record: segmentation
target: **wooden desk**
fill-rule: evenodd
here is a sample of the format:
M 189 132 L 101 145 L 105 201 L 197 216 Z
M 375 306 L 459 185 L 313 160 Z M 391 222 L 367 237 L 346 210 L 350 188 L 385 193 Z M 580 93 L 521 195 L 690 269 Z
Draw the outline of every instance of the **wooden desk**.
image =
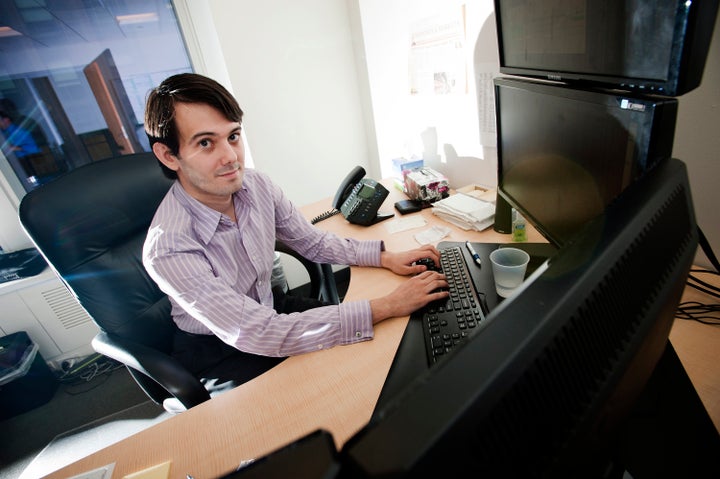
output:
M 369 420 L 408 320 L 404 317 L 384 321 L 376 327 L 374 340 L 350 346 L 344 346 L 290 358 L 269 372 L 233 390 L 117 443 L 47 476 L 51 478 L 65 478 L 115 462 L 114 479 L 166 461 L 172 460 L 171 477 L 184 479 L 188 473 L 198 479 L 214 478 L 236 468 L 241 461 L 261 456 L 319 428 L 331 431 L 338 449 Z M 403 250 L 417 245 L 412 236 L 423 228 L 389 235 L 386 225 L 393 219 L 368 227 L 351 225 L 338 215 L 317 224 L 319 228 L 360 239 L 383 238 L 389 250 Z M 380 297 L 404 279 L 382 269 L 353 267 L 346 300 Z M 481 233 L 464 231 L 437 219 L 429 209 L 416 214 L 426 219 L 427 225 L 442 224 L 452 231 L 447 241 L 509 242 L 510 236 L 497 234 L 491 229 Z M 673 331 L 673 339 L 686 340 L 688 345 L 677 345 L 678 354 L 685 361 L 684 347 L 696 348 L 695 342 L 712 341 L 703 325 L 684 324 Z M 687 364 L 692 379 L 713 385 L 718 360 L 706 363 L 706 358 L 698 357 Z M 303 212 L 309 219 L 330 208 L 328 200 L 303 207 Z M 392 189 L 383 209 L 390 211 L 394 202 L 404 196 Z M 702 390 L 701 394 L 708 394 L 707 404 L 717 404 L 718 390 Z M 528 228 L 528 242 L 545 241 L 534 229 Z M 712 344 L 706 344 L 708 352 L 712 349 Z
M 711 418 L 716 428 L 720 431 L 720 326 L 700 323 L 696 321 L 676 319 L 670 333 L 670 340 L 687 373 Z M 718 300 L 709 295 L 687 286 L 683 295 L 682 301 L 695 301 L 707 304 L 717 304 Z M 715 275 L 693 273 L 703 280 L 712 284 L 720 285 L 720 279 Z

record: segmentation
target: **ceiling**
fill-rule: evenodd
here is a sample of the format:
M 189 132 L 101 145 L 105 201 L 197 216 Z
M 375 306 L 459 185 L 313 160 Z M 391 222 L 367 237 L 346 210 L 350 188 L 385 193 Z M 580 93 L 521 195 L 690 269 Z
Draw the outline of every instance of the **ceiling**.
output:
M 37 61 L 28 63 L 28 59 L 34 59 L 38 57 L 53 58 L 65 51 L 81 49 L 84 45 L 107 44 L 139 36 L 159 35 L 170 26 L 177 28 L 170 0 L 2 0 L 0 4 L 0 75 L 18 74 L 38 69 Z

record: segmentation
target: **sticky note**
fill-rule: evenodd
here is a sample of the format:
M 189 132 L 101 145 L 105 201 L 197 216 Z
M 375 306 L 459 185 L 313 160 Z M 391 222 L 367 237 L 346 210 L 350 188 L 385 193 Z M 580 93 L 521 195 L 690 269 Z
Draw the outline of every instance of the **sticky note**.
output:
M 167 461 L 167 462 L 124 476 L 124 479 L 168 479 L 170 471 L 171 461 Z

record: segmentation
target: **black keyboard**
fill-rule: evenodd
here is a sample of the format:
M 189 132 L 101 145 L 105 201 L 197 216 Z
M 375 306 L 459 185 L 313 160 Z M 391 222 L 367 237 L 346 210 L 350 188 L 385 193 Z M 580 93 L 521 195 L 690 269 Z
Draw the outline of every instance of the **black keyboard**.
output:
M 445 300 L 434 302 L 415 312 L 412 316 L 421 318 L 428 362 L 431 366 L 441 359 L 456 347 L 464 342 L 478 327 L 480 322 L 485 319 L 485 313 L 477 296 L 460 247 L 453 247 L 441 250 L 441 263 L 439 269 L 446 276 L 449 286 L 450 296 Z

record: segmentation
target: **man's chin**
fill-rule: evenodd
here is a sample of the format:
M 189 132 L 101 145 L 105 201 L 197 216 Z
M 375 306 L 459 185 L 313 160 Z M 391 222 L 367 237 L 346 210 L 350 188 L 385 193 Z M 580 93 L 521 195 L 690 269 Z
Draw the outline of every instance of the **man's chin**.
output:
M 241 170 L 237 170 L 231 174 L 221 175 L 219 178 L 224 186 L 227 190 L 232 190 L 231 193 L 238 191 L 242 186 L 244 176 Z

